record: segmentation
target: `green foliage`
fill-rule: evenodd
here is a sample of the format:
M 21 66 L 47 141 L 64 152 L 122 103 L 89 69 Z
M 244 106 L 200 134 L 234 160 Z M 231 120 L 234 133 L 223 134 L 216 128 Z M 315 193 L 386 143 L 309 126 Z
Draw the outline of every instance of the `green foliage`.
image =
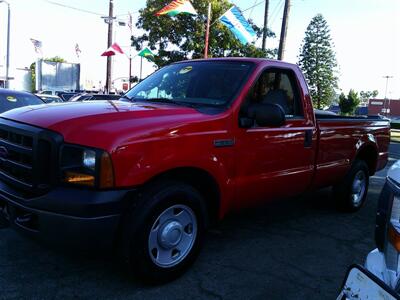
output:
M 65 63 L 66 61 L 66 60 L 58 56 L 55 56 L 50 58 L 46 58 L 43 60 L 52 62 Z
M 30 65 L 31 77 L 31 92 L 34 93 L 36 92 L 36 62 L 35 62 Z
M 360 94 L 360 98 L 361 104 L 366 105 L 368 104 L 369 99 L 372 99 L 378 96 L 379 93 L 378 90 L 373 90 L 375 91 L 361 91 Z
M 36 92 L 36 62 L 34 62 L 30 65 L 31 77 L 31 92 L 34 93 Z M 46 58 L 42 60 L 53 62 L 58 62 L 62 63 L 66 62 L 66 60 L 58 56 L 53 56 L 55 57 L 47 58 Z
M 205 24 L 209 2 L 211 2 L 212 8 L 212 14 L 209 41 L 209 57 L 239 56 L 254 57 L 274 57 L 276 54 L 276 49 L 269 49 L 264 51 L 253 44 L 243 45 L 239 42 L 229 30 L 217 20 L 220 16 L 228 10 L 232 5 L 228 0 L 201 0 L 191 1 L 198 14 L 197 16 L 181 14 L 174 17 L 165 16 L 154 16 L 155 13 L 170 3 L 172 0 L 147 0 L 146 7 L 140 10 L 140 15 L 136 26 L 145 32 L 140 36 L 132 37 L 132 44 L 139 52 L 146 44 L 150 49 L 158 51 L 154 63 L 159 67 L 178 61 L 193 58 L 203 58 L 205 39 Z M 263 29 L 251 24 L 256 32 L 258 37 L 262 36 Z M 267 35 L 270 37 L 276 36 L 270 30 Z
M 134 83 L 139 82 L 139 78 L 136 76 L 131 76 L 130 81 L 130 83 Z
M 334 97 L 338 79 L 336 73 L 337 64 L 335 54 L 332 47 L 332 42 L 328 25 L 322 14 L 318 14 L 312 19 L 307 28 L 300 51 L 298 63 L 303 72 L 308 83 L 312 99 L 317 109 L 321 109 L 330 105 Z
M 341 112 L 342 115 L 354 115 L 356 109 L 359 105 L 360 103 L 360 99 L 357 92 L 355 92 L 352 88 L 347 96 L 343 93 L 339 96 L 339 105 Z

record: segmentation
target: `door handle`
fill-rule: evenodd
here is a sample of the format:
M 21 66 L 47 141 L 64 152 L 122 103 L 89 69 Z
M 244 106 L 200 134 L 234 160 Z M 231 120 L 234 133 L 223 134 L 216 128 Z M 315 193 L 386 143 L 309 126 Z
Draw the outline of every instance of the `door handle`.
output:
M 307 130 L 305 130 L 304 145 L 305 148 L 311 148 L 312 144 L 313 134 L 313 130 L 311 129 Z

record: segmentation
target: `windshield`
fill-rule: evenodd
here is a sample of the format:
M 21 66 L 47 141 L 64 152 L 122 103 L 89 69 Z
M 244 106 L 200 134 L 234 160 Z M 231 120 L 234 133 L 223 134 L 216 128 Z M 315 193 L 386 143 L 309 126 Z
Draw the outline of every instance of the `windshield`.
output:
M 178 104 L 220 105 L 229 104 L 249 74 L 253 64 L 249 62 L 227 61 L 207 61 L 201 62 L 197 61 L 195 62 L 188 62 L 170 65 L 153 74 L 130 90 L 125 96 L 134 101 L 159 101 L 172 102 Z
M 29 105 L 33 105 L 44 104 L 44 103 L 40 98 L 33 95 L 25 94 L 15 94 L 11 92 L 9 93 L 5 92 L 0 94 L 0 113 L 16 108 Z

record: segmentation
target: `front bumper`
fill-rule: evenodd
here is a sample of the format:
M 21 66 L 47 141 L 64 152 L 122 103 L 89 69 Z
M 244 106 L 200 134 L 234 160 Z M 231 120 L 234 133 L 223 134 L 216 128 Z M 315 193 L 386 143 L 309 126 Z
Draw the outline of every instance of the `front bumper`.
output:
M 122 190 L 100 191 L 63 187 L 55 188 L 43 196 L 27 199 L 17 191 L 0 181 L 0 211 L 9 221 L 13 228 L 36 239 L 56 245 L 78 247 L 84 249 L 90 248 L 103 249 L 111 248 L 114 244 L 122 213 L 127 201 L 127 194 L 133 190 Z

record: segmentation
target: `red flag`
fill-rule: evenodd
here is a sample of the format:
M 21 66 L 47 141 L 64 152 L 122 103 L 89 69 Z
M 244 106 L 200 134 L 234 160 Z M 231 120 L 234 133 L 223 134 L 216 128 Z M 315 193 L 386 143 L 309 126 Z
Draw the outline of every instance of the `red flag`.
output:
M 124 54 L 124 53 L 120 46 L 116 43 L 114 43 L 100 56 L 112 56 L 118 54 Z

